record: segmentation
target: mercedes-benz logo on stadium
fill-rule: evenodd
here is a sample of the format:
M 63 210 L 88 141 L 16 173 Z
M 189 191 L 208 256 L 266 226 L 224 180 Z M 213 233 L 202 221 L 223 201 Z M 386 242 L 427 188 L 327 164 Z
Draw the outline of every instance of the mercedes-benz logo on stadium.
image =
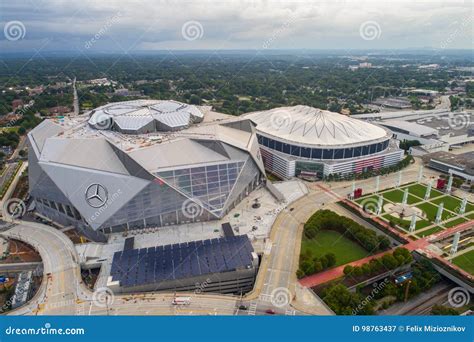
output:
M 105 205 L 108 199 L 108 191 L 103 185 L 95 183 L 96 184 L 92 184 L 86 189 L 85 196 L 86 201 L 91 207 L 98 208 L 99 208 Z

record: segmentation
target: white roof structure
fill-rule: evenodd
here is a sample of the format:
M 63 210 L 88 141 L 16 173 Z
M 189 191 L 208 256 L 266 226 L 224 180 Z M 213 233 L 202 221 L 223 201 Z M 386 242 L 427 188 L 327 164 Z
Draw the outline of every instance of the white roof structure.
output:
M 329 146 L 356 145 L 379 140 L 386 139 L 391 136 L 391 133 L 379 126 L 340 114 L 307 106 L 298 105 L 293 107 L 282 107 L 266 111 L 251 113 L 246 117 L 250 119 L 257 125 L 257 131 L 265 135 L 276 137 L 277 140 L 284 140 L 288 142 L 293 143 L 311 146 Z
M 410 134 L 421 137 L 434 136 L 438 136 L 438 130 L 430 127 L 413 122 L 400 120 L 388 120 L 381 122 L 381 124 L 390 128 L 391 127 L 397 128 L 406 131 Z
M 190 105 L 173 101 L 149 100 L 136 100 L 123 102 L 111 103 L 93 110 L 90 114 L 89 124 L 95 128 L 108 130 L 114 128 L 120 131 L 129 133 L 139 131 L 143 129 L 147 131 L 161 131 L 181 129 L 189 126 L 194 123 L 203 121 L 204 115 L 197 107 Z

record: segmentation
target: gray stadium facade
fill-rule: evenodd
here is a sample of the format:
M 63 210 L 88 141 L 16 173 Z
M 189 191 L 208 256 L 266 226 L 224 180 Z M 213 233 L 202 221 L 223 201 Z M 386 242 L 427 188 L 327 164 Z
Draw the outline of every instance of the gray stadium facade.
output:
M 179 122 L 171 131 L 162 131 L 163 125 L 150 125 L 150 111 L 155 119 L 160 108 L 168 109 L 156 121 L 161 123 L 164 116 L 171 123 L 174 109 L 178 108 L 175 102 L 171 105 L 165 101 L 139 100 L 109 105 L 116 107 L 104 112 L 120 114 L 120 128 L 114 123 L 115 115 L 108 115 L 104 124 L 93 113 L 70 118 L 45 120 L 28 134 L 30 195 L 35 201 L 36 210 L 39 214 L 65 226 L 73 226 L 90 239 L 97 241 L 106 241 L 108 233 L 217 219 L 221 218 L 264 181 L 265 173 L 253 122 L 249 120 L 233 118 L 225 120 L 194 123 L 198 108 L 190 105 L 189 114 L 179 105 Z M 154 128 L 143 132 L 142 124 Z M 182 121 L 188 117 L 189 122 Z

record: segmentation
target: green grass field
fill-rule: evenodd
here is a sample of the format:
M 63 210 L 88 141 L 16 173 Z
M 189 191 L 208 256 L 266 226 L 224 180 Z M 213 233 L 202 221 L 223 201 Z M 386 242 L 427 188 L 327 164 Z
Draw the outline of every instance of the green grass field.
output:
M 452 260 L 453 264 L 454 264 L 467 272 L 473 275 L 474 275 L 474 250 L 471 251 L 463 254 L 457 257 Z
M 383 215 L 383 218 L 387 220 L 388 222 L 392 221 L 394 222 L 408 232 L 411 221 L 409 220 L 402 220 L 392 216 L 389 214 L 385 214 L 387 215 Z M 432 223 L 426 220 L 422 219 L 418 219 L 416 223 L 415 230 L 415 231 L 426 227 L 430 226 Z
M 379 196 L 377 195 L 370 195 L 372 196 L 363 197 L 356 200 L 355 202 L 362 206 L 365 205 L 367 205 L 369 210 L 375 210 L 376 209 L 378 204 L 378 200 Z M 386 200 L 384 200 L 382 206 L 382 213 L 384 213 L 383 207 L 388 203 Z
M 462 200 L 459 199 L 454 197 L 450 196 L 447 195 L 433 200 L 430 202 L 437 204 L 444 203 L 444 207 L 449 210 L 454 211 L 452 212 L 458 213 L 461 205 Z M 465 214 L 474 210 L 474 206 L 472 204 L 468 203 L 467 202 Z
M 420 184 L 415 184 L 408 186 L 409 192 L 410 193 L 422 199 L 424 199 L 424 198 L 426 191 L 427 186 Z M 433 188 L 432 189 L 430 193 L 430 198 L 438 197 L 439 196 L 443 195 L 443 193 Z M 403 187 L 402 190 L 403 190 L 407 187 Z
M 334 253 L 336 256 L 336 266 L 342 265 L 365 257 L 371 254 L 357 244 L 337 232 L 328 230 L 320 230 L 314 239 L 309 240 L 305 239 L 302 240 L 302 254 L 309 249 L 316 258 L 328 253 Z
M 386 192 L 382 194 L 384 198 L 392 202 L 399 203 L 401 203 L 403 199 L 404 193 L 402 190 L 396 189 Z M 413 204 L 421 201 L 421 200 L 414 196 L 410 194 L 409 194 L 407 199 L 407 203 L 409 204 Z
M 427 217 L 430 221 L 434 221 L 437 213 L 438 207 L 430 203 L 426 202 L 416 205 L 416 207 L 417 207 L 426 213 Z M 442 220 L 444 220 L 451 216 L 452 214 L 445 210 L 443 210 L 442 216 Z
M 447 222 L 442 223 L 443 226 L 447 228 L 453 227 L 457 225 L 461 224 L 468 221 L 468 220 L 461 217 L 459 217 L 457 218 Z
M 444 230 L 444 229 L 438 226 L 436 226 L 434 227 L 418 233 L 416 234 L 421 238 L 438 232 Z

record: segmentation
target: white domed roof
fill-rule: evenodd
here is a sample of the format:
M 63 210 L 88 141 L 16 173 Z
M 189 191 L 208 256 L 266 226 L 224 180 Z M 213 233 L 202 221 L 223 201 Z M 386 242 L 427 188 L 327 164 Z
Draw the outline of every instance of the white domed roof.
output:
M 305 145 L 337 146 L 344 145 L 358 145 L 365 142 L 381 140 L 389 138 L 392 134 L 383 128 L 376 125 L 340 114 L 307 106 L 298 105 L 293 107 L 283 107 L 265 111 L 252 113 L 247 116 L 257 125 L 257 131 L 266 135 L 274 136 L 278 139 Z
M 155 121 L 171 129 L 185 128 L 193 123 L 202 121 L 204 114 L 195 106 L 173 101 L 149 100 L 137 100 L 135 101 L 130 101 L 111 103 L 96 109 L 92 112 L 89 120 L 89 124 L 98 129 L 110 129 L 113 124 L 117 125 L 120 129 L 130 131 L 137 131 Z

